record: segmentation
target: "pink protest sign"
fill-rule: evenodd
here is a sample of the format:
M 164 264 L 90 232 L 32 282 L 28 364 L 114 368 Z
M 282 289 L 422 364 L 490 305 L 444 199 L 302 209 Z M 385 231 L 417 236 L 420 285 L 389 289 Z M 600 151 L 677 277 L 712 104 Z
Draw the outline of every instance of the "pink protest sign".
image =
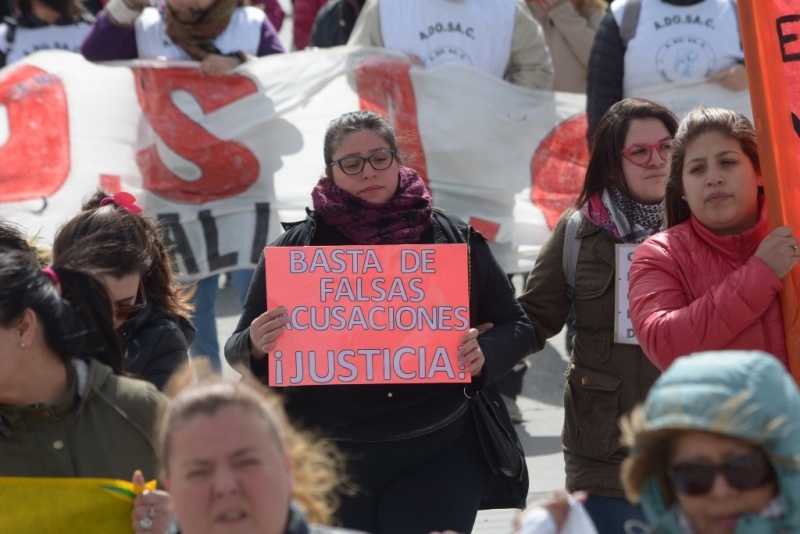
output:
M 469 382 L 471 378 L 458 364 L 458 339 L 470 328 L 467 245 L 402 245 L 327 247 L 266 247 L 267 309 L 283 306 L 288 308 L 289 322 L 269 357 L 269 386 L 279 386 L 359 384 Z

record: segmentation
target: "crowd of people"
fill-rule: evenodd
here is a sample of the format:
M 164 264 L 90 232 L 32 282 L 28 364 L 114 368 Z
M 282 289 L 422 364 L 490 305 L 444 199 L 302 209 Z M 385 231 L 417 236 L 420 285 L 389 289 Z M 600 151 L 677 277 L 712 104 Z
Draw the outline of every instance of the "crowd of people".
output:
M 194 60 L 205 75 L 220 76 L 265 55 L 337 45 L 384 47 L 403 52 L 422 69 L 457 60 L 521 88 L 586 94 L 590 156 L 580 194 L 558 220 L 518 295 L 483 235 L 453 213 L 437 208 L 419 172 L 409 166 L 390 119 L 372 111 L 355 111 L 331 118 L 322 141 L 321 175 L 310 193 L 306 219 L 286 222 L 275 248 L 466 244 L 468 318 L 454 350 L 466 383 L 308 385 L 270 388 L 271 360 L 289 328 L 293 299 L 268 305 L 267 280 L 274 268 L 262 254 L 256 268 L 226 273 L 239 294 L 242 316 L 222 349 L 225 360 L 242 375 L 240 382 L 224 379 L 214 311 L 220 275 L 183 283 L 159 223 L 128 192 L 91 191 L 52 237 L 38 235 L 0 218 L 0 476 L 129 479 L 136 488 L 155 478 L 159 487 L 136 494 L 131 510 L 131 530 L 140 533 L 253 532 L 275 534 L 472 532 L 479 509 L 527 507 L 529 475 L 515 424 L 522 420 L 515 403 L 529 358 L 567 325 L 571 330 L 565 376 L 562 444 L 566 470 L 563 490 L 521 512 L 512 530 L 522 534 L 648 532 L 718 534 L 800 531 L 800 393 L 791 376 L 780 292 L 800 257 L 795 228 L 770 226 L 755 128 L 743 113 L 700 105 L 681 118 L 661 103 L 634 96 L 643 88 L 700 79 L 735 92 L 748 88 L 734 0 L 585 0 L 294 0 L 293 47 L 284 47 L 277 35 L 285 14 L 276 0 L 167 0 L 154 4 L 140 0 L 0 0 L 0 68 L 42 48 L 80 52 L 91 62 L 147 58 Z M 629 280 L 630 316 L 637 339 L 627 344 L 615 340 L 617 247 L 633 249 Z

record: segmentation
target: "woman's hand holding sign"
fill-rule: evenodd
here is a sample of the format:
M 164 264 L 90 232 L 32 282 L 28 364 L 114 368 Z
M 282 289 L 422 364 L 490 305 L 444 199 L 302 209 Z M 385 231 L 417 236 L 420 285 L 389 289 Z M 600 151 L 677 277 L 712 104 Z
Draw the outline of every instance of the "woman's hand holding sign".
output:
M 287 307 L 280 306 L 267 311 L 251 322 L 250 329 L 250 339 L 253 356 L 257 359 L 261 359 L 265 357 L 267 353 L 274 348 L 278 337 L 285 330 L 285 326 L 289 321 Z
M 469 330 L 459 339 L 462 344 L 458 349 L 459 365 L 465 370 L 475 377 L 481 376 L 483 367 L 485 363 L 485 358 L 479 344 L 477 339 L 480 334 L 492 328 L 493 323 L 485 323 Z

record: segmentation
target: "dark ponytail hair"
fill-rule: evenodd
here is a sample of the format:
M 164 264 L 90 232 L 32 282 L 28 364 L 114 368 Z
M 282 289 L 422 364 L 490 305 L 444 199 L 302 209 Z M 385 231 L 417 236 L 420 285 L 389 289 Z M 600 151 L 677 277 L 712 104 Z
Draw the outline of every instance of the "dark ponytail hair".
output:
M 65 363 L 74 358 L 86 359 L 91 358 L 111 367 L 115 373 L 121 374 L 123 369 L 123 353 L 113 326 L 111 302 L 102 283 L 89 274 L 66 267 L 53 268 L 59 280 L 60 291 L 49 276 L 42 271 L 34 255 L 25 251 L 0 248 L 0 326 L 9 328 L 17 322 L 25 310 L 30 308 L 36 315 L 42 326 L 45 340 L 49 348 L 61 357 Z
M 0 247 L 10 249 L 34 253 L 33 249 L 28 242 L 25 234 L 19 226 L 3 219 L 0 219 Z
M 56 234 L 53 247 L 54 264 L 63 265 L 63 258 L 69 256 L 72 264 L 81 269 L 101 275 L 109 275 L 120 278 L 133 274 L 139 275 L 146 290 L 148 300 L 176 317 L 191 318 L 192 306 L 189 301 L 190 295 L 186 287 L 176 282 L 173 277 L 174 267 L 157 222 L 153 218 L 141 213 L 130 213 L 124 208 L 111 203 L 101 206 L 101 202 L 109 195 L 99 190 L 84 202 L 81 212 L 63 225 Z

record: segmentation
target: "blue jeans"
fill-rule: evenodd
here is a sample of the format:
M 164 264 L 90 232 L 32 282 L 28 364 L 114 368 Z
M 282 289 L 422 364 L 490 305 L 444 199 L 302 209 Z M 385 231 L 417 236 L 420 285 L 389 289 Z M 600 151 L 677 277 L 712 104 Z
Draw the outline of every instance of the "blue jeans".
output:
M 621 498 L 606 497 L 594 494 L 589 494 L 584 506 L 596 527 L 598 534 L 616 534 L 625 533 L 624 525 L 629 520 L 634 519 L 645 522 L 645 519 L 640 507 L 631 503 L 625 499 Z
M 192 300 L 195 306 L 193 324 L 197 331 L 195 339 L 189 348 L 189 352 L 192 357 L 207 357 L 216 371 L 221 371 L 221 363 L 216 321 L 215 307 L 218 291 L 219 275 L 212 275 L 197 282 L 196 291 Z M 250 269 L 228 271 L 229 280 L 236 290 L 240 304 L 243 306 L 254 271 Z

